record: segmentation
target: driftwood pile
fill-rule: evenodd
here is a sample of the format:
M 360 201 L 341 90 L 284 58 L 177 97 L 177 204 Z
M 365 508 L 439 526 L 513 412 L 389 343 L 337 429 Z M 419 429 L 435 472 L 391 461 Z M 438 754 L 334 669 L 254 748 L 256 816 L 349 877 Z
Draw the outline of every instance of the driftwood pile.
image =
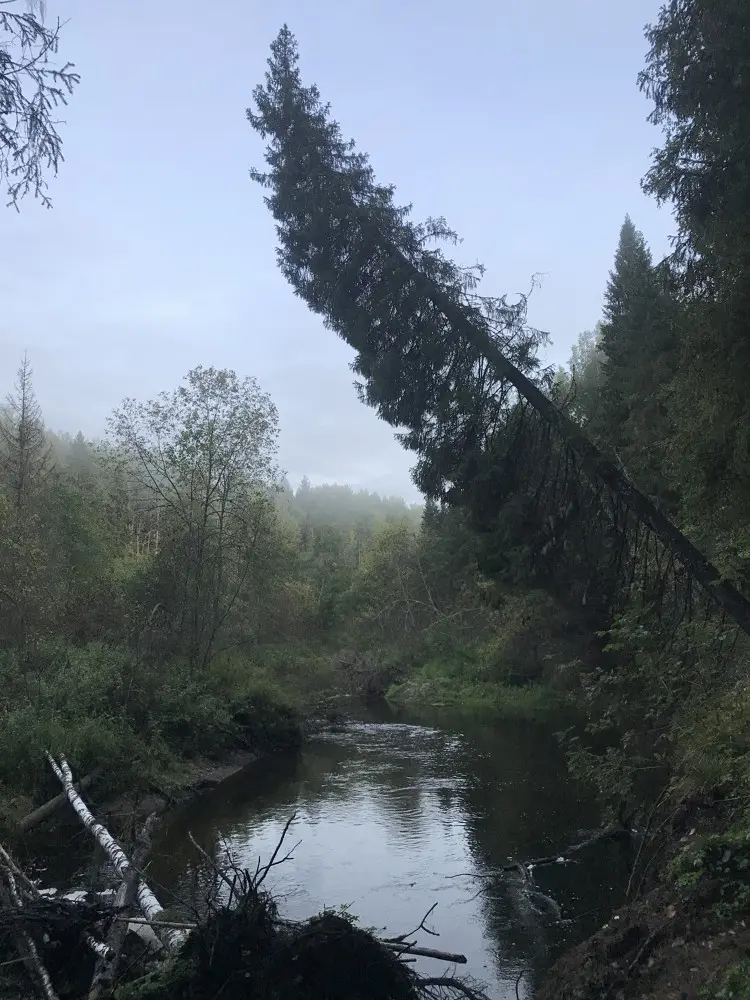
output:
M 85 804 L 66 759 L 46 756 L 77 816 L 106 854 L 121 883 L 111 902 L 79 892 L 58 896 L 28 878 L 8 851 L 0 845 L 0 996 L 28 996 L 28 982 L 43 1000 L 196 1000 L 221 995 L 222 1000 L 239 1000 L 254 995 L 293 1000 L 348 1000 L 351 996 L 411 1000 L 483 996 L 479 990 L 451 975 L 424 977 L 411 968 L 418 955 L 452 964 L 466 964 L 465 956 L 418 946 L 415 935 L 422 931 L 434 935 L 423 919 L 414 931 L 389 939 L 379 939 L 339 914 L 326 912 L 302 923 L 283 920 L 263 884 L 271 869 L 292 857 L 279 855 L 293 816 L 269 862 L 252 873 L 228 864 L 222 869 L 193 841 L 225 887 L 224 900 L 199 919 L 171 921 L 143 875 L 157 816 L 149 816 L 128 855 Z M 146 940 L 137 961 L 122 962 L 130 930 Z M 1 978 L 9 970 L 16 978 L 8 993 L 3 993 Z M 27 984 L 22 988 L 16 976 L 24 970 Z

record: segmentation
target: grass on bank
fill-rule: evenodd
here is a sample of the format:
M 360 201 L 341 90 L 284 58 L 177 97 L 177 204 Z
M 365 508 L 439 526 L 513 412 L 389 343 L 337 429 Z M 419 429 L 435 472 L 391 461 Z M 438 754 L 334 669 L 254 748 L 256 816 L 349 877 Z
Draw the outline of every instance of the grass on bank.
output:
M 393 684 L 387 694 L 387 699 L 397 705 L 420 705 L 438 707 L 457 707 L 476 710 L 491 709 L 506 718 L 544 719 L 555 715 L 565 703 L 565 697 L 541 684 L 533 684 L 523 687 L 513 687 L 496 683 L 457 684 L 448 677 L 429 677 L 420 671 L 420 675 L 400 684 Z
M 492 710 L 505 717 L 543 719 L 555 715 L 567 701 L 566 695 L 546 679 L 539 678 L 536 672 L 526 672 L 505 656 L 504 643 L 496 637 L 463 648 L 428 654 L 422 663 L 403 672 L 402 679 L 391 685 L 387 693 L 388 700 L 400 705 L 426 705 Z
M 111 790 L 178 786 L 185 763 L 198 756 L 216 756 L 242 745 L 259 749 L 293 745 L 299 742 L 298 712 L 315 691 L 328 684 L 328 658 L 321 652 L 288 645 L 283 649 L 261 648 L 242 656 L 225 654 L 216 658 L 204 671 L 193 671 L 178 661 L 144 664 L 128 650 L 97 643 L 80 648 L 50 641 L 39 648 L 32 669 L 7 654 L 0 655 L 0 825 L 6 826 L 60 791 L 42 753 L 65 754 L 78 776 L 100 767 Z
M 569 700 L 566 694 L 569 668 L 579 665 L 590 653 L 592 637 L 546 594 L 537 590 L 507 591 L 498 596 L 496 608 L 485 615 L 475 630 L 455 626 L 448 628 L 441 622 L 420 636 L 419 647 L 408 660 L 396 661 L 395 682 L 388 691 L 388 698 L 398 704 L 431 704 L 493 710 L 507 717 L 542 719 L 552 716 Z

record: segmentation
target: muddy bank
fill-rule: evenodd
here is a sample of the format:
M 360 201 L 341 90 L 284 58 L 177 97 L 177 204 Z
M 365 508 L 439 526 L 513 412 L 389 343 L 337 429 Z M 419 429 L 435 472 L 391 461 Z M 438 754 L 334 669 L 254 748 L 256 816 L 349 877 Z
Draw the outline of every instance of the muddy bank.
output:
M 652 874 L 635 871 L 632 893 L 636 898 L 614 913 L 592 937 L 563 955 L 550 971 L 537 994 L 536 1000 L 709 1000 L 746 1000 L 750 995 L 750 833 L 743 825 L 743 817 L 731 817 L 720 803 L 710 798 L 677 808 L 668 835 L 650 849 L 655 855 Z
M 215 788 L 222 783 L 255 763 L 270 753 L 295 753 L 299 745 L 293 745 L 282 750 L 250 750 L 244 746 L 229 750 L 218 759 L 201 757 L 188 762 L 178 784 L 163 789 L 155 785 L 146 792 L 123 792 L 105 799 L 100 809 L 103 820 L 116 829 L 131 821 L 141 822 L 152 813 L 160 814 L 184 805 Z

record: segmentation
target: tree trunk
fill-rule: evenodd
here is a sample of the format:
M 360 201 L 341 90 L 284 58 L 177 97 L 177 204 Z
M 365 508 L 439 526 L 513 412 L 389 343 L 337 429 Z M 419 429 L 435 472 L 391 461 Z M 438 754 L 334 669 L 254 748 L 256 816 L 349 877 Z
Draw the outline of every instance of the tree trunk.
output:
M 102 824 L 97 821 L 75 789 L 72 772 L 65 758 L 61 756 L 59 765 L 47 751 L 47 757 L 54 771 L 64 788 L 68 798 L 85 827 L 97 841 L 105 852 L 116 870 L 124 879 L 133 866 L 120 846 Z M 136 896 L 140 909 L 149 920 L 158 920 L 158 914 L 162 912 L 163 908 L 143 878 L 137 875 Z M 183 942 L 185 935 L 177 930 L 164 928 L 162 932 L 162 939 L 167 950 L 176 950 Z
M 643 524 L 652 531 L 669 552 L 673 553 L 716 603 L 746 634 L 750 635 L 750 602 L 729 581 L 722 579 L 721 574 L 674 524 L 591 442 L 578 425 L 506 358 L 482 328 L 472 322 L 466 308 L 455 301 L 434 282 L 419 271 L 393 243 L 382 240 L 401 270 L 407 269 L 417 287 L 421 285 L 425 294 L 450 322 L 456 332 L 463 336 L 491 365 L 500 379 L 509 381 L 520 394 L 560 436 L 578 457 L 584 470 L 596 481 L 602 482 L 632 510 Z

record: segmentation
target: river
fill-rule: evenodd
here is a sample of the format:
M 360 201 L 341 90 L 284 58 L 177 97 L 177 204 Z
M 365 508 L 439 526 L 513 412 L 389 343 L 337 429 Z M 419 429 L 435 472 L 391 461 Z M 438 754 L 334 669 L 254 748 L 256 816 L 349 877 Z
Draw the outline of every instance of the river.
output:
M 148 877 L 162 896 L 201 909 L 202 901 L 218 887 L 216 874 L 190 841 L 188 833 L 214 858 L 229 851 L 236 862 L 254 870 L 259 858 L 268 861 L 291 814 L 297 814 L 287 840 L 294 857 L 273 870 L 266 883 L 288 918 L 305 918 L 329 907 L 347 906 L 363 926 L 399 934 L 413 929 L 436 902 L 428 923 L 441 937 L 419 935 L 421 945 L 466 954 L 469 965 L 457 969 L 484 983 L 492 998 L 531 997 L 540 977 L 563 948 L 591 933 L 622 898 L 629 861 L 617 844 L 603 842 L 578 854 L 576 863 L 535 868 L 531 881 L 498 870 L 510 861 L 551 855 L 580 839 L 600 821 L 595 803 L 567 774 L 552 726 L 441 712 L 399 712 L 383 706 L 336 730 L 313 737 L 299 756 L 263 760 L 174 816 L 156 845 Z M 446 964 L 421 958 L 416 967 L 438 974 Z

